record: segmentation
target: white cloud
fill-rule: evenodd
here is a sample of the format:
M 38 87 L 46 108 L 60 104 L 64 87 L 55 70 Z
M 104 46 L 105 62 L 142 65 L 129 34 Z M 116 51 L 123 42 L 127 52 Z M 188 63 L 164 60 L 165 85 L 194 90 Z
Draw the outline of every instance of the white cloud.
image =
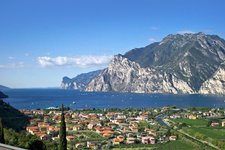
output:
M 11 56 L 9 56 L 8 59 L 11 60 L 15 59 L 15 57 Z
M 101 65 L 107 65 L 110 61 L 112 57 L 113 56 L 93 56 L 89 55 L 91 56 L 87 56 L 71 57 L 61 56 L 55 57 L 51 57 L 45 56 L 39 57 L 37 58 L 38 64 L 42 66 L 42 67 L 59 66 L 68 66 L 83 67 L 87 67 Z
M 194 31 L 190 30 L 183 30 L 176 32 L 179 34 L 192 33 L 192 34 L 195 33 Z
M 0 69 L 11 69 L 24 68 L 25 66 L 24 62 L 13 62 L 15 63 L 1 64 L 0 65 Z
M 150 29 L 154 31 L 158 30 L 158 27 L 154 26 L 150 27 Z
M 151 43 L 158 41 L 154 38 L 149 38 L 150 43 Z
M 27 57 L 31 54 L 28 53 L 23 54 Z

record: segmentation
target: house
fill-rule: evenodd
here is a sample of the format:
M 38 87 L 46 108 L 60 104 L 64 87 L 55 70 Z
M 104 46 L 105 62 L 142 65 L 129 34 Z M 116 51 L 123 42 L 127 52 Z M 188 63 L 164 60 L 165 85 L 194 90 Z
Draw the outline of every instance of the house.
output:
M 109 122 L 107 123 L 109 127 L 110 126 L 112 128 L 116 128 L 118 125 L 117 124 L 112 122 Z
M 137 139 L 133 137 L 129 137 L 126 139 L 126 143 L 129 144 L 134 144 L 136 140 Z
M 103 137 L 108 137 L 113 135 L 115 133 L 112 131 L 102 131 L 101 133 Z
M 155 144 L 156 143 L 156 139 L 152 136 L 145 136 L 147 137 L 142 137 L 141 141 L 143 145 L 144 144 Z
M 145 129 L 144 131 L 148 133 L 150 135 L 156 136 L 156 132 L 152 129 L 146 128 Z
M 99 145 L 100 144 L 94 141 L 87 141 L 87 148 L 96 149 L 98 149 Z
M 38 127 L 45 127 L 50 126 L 50 124 L 45 122 L 38 122 Z
M 120 142 L 124 142 L 124 138 L 125 140 L 124 136 L 120 135 L 119 135 L 115 138 L 119 139 Z
M 108 127 L 98 126 L 95 128 L 96 132 L 97 133 L 103 134 L 102 133 L 102 132 L 109 131 L 113 131 L 112 128 Z
M 77 124 L 73 126 L 73 131 L 77 131 L 81 129 L 81 124 Z
M 40 139 L 43 140 L 47 140 L 51 139 L 51 136 L 46 134 L 43 134 L 39 135 Z
M 137 133 L 138 131 L 138 127 L 134 126 L 129 126 L 129 128 L 132 132 Z
M 99 120 L 106 120 L 106 117 L 105 116 L 101 116 L 100 115 Z
M 88 117 L 88 119 L 96 119 L 97 117 L 97 115 L 95 114 L 89 114 Z
M 31 134 L 34 135 L 36 133 L 34 132 L 39 132 L 39 127 L 37 126 L 30 126 L 25 129 Z
M 222 127 L 225 127 L 225 121 L 224 119 L 221 123 Z
M 139 115 L 141 116 L 137 116 L 136 119 L 136 120 L 141 121 L 149 119 L 148 118 L 148 116 L 144 115 Z
M 118 138 L 114 138 L 112 141 L 113 145 L 119 145 L 120 144 L 120 140 Z
M 66 136 L 67 141 L 71 141 L 75 139 L 75 137 L 73 136 Z
M 76 149 L 80 149 L 84 148 L 85 144 L 83 143 L 79 143 L 75 144 L 75 146 Z
M 177 136 L 173 135 L 171 136 L 169 136 L 169 140 L 172 141 L 176 141 L 177 140 Z
M 197 117 L 193 115 L 189 115 L 188 118 L 193 120 L 197 119 Z
M 117 114 L 117 119 L 126 119 L 126 116 L 122 114 Z
M 220 122 L 212 122 L 211 125 L 212 127 L 221 125 L 218 123 Z
M 89 130 L 93 129 L 93 128 L 95 124 L 93 123 L 89 123 L 87 127 Z
M 66 131 L 72 131 L 73 129 L 74 128 L 70 126 L 66 126 Z
M 108 112 L 105 116 L 109 119 L 113 118 L 115 114 L 114 112 Z
M 80 114 L 74 113 L 72 114 L 72 118 L 77 118 L 79 115 Z
M 47 126 L 46 129 L 48 131 L 54 131 L 54 126 Z

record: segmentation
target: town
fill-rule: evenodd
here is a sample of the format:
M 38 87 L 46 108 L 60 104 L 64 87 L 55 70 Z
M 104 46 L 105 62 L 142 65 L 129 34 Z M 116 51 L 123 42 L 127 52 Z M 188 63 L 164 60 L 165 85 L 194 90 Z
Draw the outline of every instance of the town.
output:
M 143 148 L 161 148 L 171 146 L 175 143 L 176 145 L 185 146 L 190 149 L 192 144 L 196 148 L 206 147 L 206 149 L 225 149 L 225 120 L 223 120 L 225 116 L 224 109 L 220 108 L 215 109 L 205 108 L 187 108 L 183 109 L 174 107 L 162 107 L 164 108 L 144 109 L 109 109 L 97 110 L 93 109 L 87 110 L 69 110 L 65 111 L 65 118 L 67 135 L 66 138 L 68 142 L 68 149 L 115 149 L 132 148 L 139 147 L 139 149 Z M 46 141 L 48 140 L 53 141 L 59 140 L 60 120 L 61 111 L 54 108 L 42 110 L 19 110 L 30 118 L 30 123 L 26 130 L 28 132 L 33 135 L 38 136 L 41 140 Z

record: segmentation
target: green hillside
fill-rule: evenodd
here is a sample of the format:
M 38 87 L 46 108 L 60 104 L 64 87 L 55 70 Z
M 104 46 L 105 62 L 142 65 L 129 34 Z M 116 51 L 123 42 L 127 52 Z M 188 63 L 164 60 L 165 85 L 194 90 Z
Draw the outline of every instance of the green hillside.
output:
M 25 129 L 25 128 L 29 121 L 27 116 L 26 116 L 19 111 L 3 101 L 4 100 L 0 100 L 0 118 L 2 118 L 4 126 L 4 127 L 9 128 L 11 128 L 17 131 L 19 131 Z
M 4 93 L 0 91 L 0 98 L 7 98 L 8 96 L 4 94 Z

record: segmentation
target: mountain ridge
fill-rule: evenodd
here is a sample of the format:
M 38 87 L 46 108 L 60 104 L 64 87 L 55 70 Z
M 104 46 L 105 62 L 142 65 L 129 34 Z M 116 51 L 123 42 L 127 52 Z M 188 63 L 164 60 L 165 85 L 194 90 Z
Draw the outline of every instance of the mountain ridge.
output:
M 225 94 L 224 87 L 224 77 L 225 75 L 223 71 L 225 67 L 222 65 L 225 61 L 225 40 L 216 35 L 207 35 L 201 32 L 193 34 L 184 34 L 168 35 L 160 42 L 156 42 L 141 48 L 136 48 L 129 51 L 124 54 L 115 55 L 110 64 L 89 82 L 82 90 L 89 91 L 112 91 L 127 92 L 150 93 L 171 93 L 176 94 L 181 93 L 190 94 L 194 93 L 209 94 Z M 215 84 L 220 82 L 220 87 L 216 89 Z M 214 78 L 213 81 L 209 79 Z M 207 85 L 211 83 L 211 86 Z
M 152 67 L 160 69 L 167 72 L 173 73 L 177 73 L 178 76 L 183 79 L 191 85 L 195 90 L 199 90 L 202 83 L 211 76 L 225 59 L 225 41 L 217 36 L 215 35 L 207 35 L 201 32 L 200 33 L 192 34 L 187 33 L 183 35 L 179 34 L 173 35 L 169 35 L 163 39 L 160 43 L 148 45 L 147 47 L 139 49 L 139 53 L 142 53 L 142 58 L 138 60 L 138 57 L 130 57 L 130 53 L 132 53 L 132 49 L 123 56 L 126 57 L 130 60 L 134 61 L 138 63 L 143 67 Z M 185 77 L 189 77 L 190 81 L 186 80 Z M 203 78 L 197 78 L 199 74 Z M 195 76 L 191 76 L 194 71 Z M 223 51 L 219 50 L 223 47 Z M 145 51 L 148 51 L 147 55 Z M 214 48 L 211 50 L 212 46 Z
M 0 90 L 6 90 L 10 89 L 10 88 L 6 86 L 0 85 Z
M 7 95 L 1 91 L 0 92 L 0 98 L 8 98 L 8 95 Z
M 97 71 L 93 71 L 86 73 L 84 73 L 80 74 L 73 78 L 70 78 L 66 76 L 63 77 L 61 84 L 61 88 L 66 89 L 78 89 L 83 90 L 89 82 L 101 72 L 101 70 L 95 70 Z

